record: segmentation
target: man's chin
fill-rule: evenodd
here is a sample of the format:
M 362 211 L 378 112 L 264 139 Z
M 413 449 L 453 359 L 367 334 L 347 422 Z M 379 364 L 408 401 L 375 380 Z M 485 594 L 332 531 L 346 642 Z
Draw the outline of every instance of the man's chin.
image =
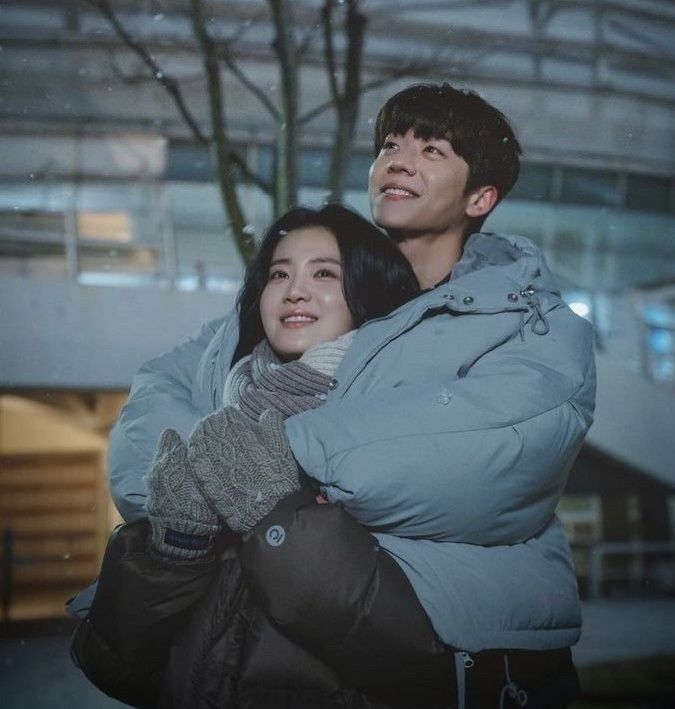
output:
M 402 223 L 402 219 L 395 219 L 388 215 L 380 214 L 373 210 L 372 213 L 374 223 L 380 228 L 386 232 L 390 239 L 396 242 L 404 241 L 414 235 L 412 229 L 406 224 Z
M 412 228 L 406 224 L 402 224 L 400 220 L 387 219 L 385 218 L 379 219 L 373 214 L 373 220 L 378 227 L 385 231 L 390 239 L 396 243 L 401 243 L 407 240 L 415 238 L 423 233 L 416 229 Z

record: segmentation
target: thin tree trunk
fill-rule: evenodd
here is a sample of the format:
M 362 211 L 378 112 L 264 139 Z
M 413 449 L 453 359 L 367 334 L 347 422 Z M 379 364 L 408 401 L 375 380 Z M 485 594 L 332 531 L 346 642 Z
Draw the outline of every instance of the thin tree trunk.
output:
M 276 33 L 274 47 L 279 63 L 280 78 L 282 95 L 280 123 L 278 129 L 276 149 L 276 177 L 274 211 L 277 216 L 296 205 L 298 200 L 297 185 L 297 149 L 298 105 L 297 49 L 293 32 L 293 24 L 291 14 L 291 3 L 287 0 L 268 0 Z
M 347 36 L 347 46 L 344 73 L 344 91 L 340 91 L 337 84 L 336 71 L 331 26 L 332 0 L 326 0 L 323 11 L 324 31 L 326 47 L 326 62 L 331 90 L 336 108 L 336 125 L 331 153 L 329 173 L 329 200 L 333 202 L 342 202 L 344 194 L 347 169 L 352 148 L 360 100 L 360 84 L 361 62 L 366 21 L 365 16 L 359 12 L 358 0 L 348 0 L 345 22 L 345 32 Z
M 202 52 L 204 66 L 206 74 L 213 141 L 211 145 L 215 155 L 218 182 L 222 199 L 229 217 L 233 236 L 239 252 L 246 263 L 251 261 L 256 251 L 253 236 L 246 227 L 246 220 L 237 195 L 234 174 L 235 165 L 232 159 L 232 148 L 227 130 L 219 65 L 213 41 L 207 32 L 204 24 L 202 0 L 191 0 L 193 29 Z

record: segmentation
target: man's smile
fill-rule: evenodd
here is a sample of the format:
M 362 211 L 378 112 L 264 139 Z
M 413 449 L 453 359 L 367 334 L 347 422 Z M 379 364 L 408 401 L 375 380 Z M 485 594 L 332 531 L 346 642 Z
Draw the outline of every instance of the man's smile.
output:
M 412 198 L 419 197 L 418 193 L 408 188 L 396 183 L 387 183 L 379 190 L 387 197 L 396 199 L 399 198 Z

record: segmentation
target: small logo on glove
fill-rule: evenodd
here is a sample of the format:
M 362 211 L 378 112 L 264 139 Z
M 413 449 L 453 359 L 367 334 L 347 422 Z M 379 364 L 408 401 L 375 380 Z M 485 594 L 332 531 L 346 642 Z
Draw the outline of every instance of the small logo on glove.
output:
M 266 540 L 269 545 L 275 547 L 279 546 L 284 543 L 285 537 L 285 531 L 283 527 L 279 525 L 272 525 L 267 531 L 265 537 Z

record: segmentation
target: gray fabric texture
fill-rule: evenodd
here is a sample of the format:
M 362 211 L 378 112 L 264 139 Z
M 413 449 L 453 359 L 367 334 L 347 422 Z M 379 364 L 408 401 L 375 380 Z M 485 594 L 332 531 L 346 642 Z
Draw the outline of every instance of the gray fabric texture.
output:
M 154 461 L 147 477 L 148 491 L 148 510 L 152 531 L 152 543 L 156 550 L 164 556 L 176 559 L 193 560 L 211 556 L 213 549 L 213 540 L 220 528 L 217 516 L 206 503 L 189 468 L 186 445 L 175 430 L 167 429 L 161 435 Z
M 259 422 L 252 422 L 236 409 L 227 407 L 203 419 L 195 428 L 188 440 L 188 455 L 191 468 L 204 497 L 229 528 L 236 532 L 248 531 L 273 509 L 277 502 L 300 488 L 298 467 L 288 446 L 284 430 L 284 417 L 278 410 L 268 409 L 261 415 Z
M 273 351 L 267 340 L 261 341 L 254 349 L 251 355 L 243 358 L 232 368 L 226 380 L 222 403 L 238 408 L 249 420 L 257 421 L 265 409 L 275 409 L 286 417 L 320 406 L 324 402 L 332 380 L 332 376 L 354 336 L 355 332 L 351 331 L 333 341 L 319 344 L 309 349 L 297 360 L 282 362 Z

